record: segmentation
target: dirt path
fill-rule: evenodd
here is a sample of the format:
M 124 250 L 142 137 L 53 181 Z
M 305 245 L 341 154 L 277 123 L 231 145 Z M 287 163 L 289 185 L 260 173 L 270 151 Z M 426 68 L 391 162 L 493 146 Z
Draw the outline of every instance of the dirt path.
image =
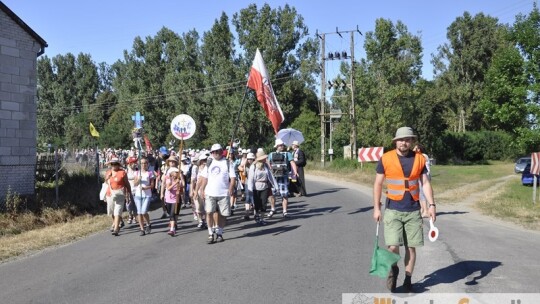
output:
M 464 215 L 486 223 L 525 231 L 531 231 L 531 230 L 517 224 L 487 215 L 478 207 L 479 203 L 485 202 L 499 195 L 504 185 L 514 179 L 520 178 L 518 175 L 509 175 L 490 180 L 485 180 L 467 184 L 457 188 L 447 190 L 439 193 L 435 193 L 435 200 L 438 204 L 437 212 L 452 213 L 458 212 Z M 368 195 L 372 195 L 372 185 L 349 179 L 326 172 L 321 175 L 316 174 L 320 172 L 310 172 L 314 174 L 305 174 L 308 179 L 318 180 L 330 183 L 344 185 L 355 188 Z M 484 189 L 479 192 L 478 189 Z
M 475 210 L 480 210 L 474 206 L 480 202 L 488 200 L 495 197 L 500 194 L 503 185 L 518 177 L 517 175 L 509 175 L 491 180 L 484 180 L 467 184 L 457 188 L 452 189 L 439 193 L 435 193 L 435 201 L 442 201 L 448 204 L 459 205 L 460 207 Z M 476 189 L 485 189 L 480 191 Z
M 509 175 L 490 180 L 472 183 L 434 195 L 437 202 L 439 199 L 445 203 L 439 205 L 438 212 L 447 212 L 451 213 L 455 212 L 464 213 L 463 215 L 469 217 L 473 220 L 481 221 L 487 224 L 525 231 L 539 231 L 533 226 L 525 227 L 509 219 L 499 218 L 488 214 L 480 208 L 480 204 L 487 203 L 501 194 L 505 185 L 515 179 L 519 179 L 519 175 Z M 484 189 L 479 191 L 476 189 Z

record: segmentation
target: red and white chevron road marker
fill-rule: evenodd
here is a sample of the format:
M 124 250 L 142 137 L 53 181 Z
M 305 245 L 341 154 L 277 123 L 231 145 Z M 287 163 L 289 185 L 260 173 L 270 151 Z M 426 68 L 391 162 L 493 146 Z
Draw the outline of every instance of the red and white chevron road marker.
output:
M 365 148 L 359 148 L 358 153 L 358 161 L 361 162 L 374 162 L 379 160 L 382 156 L 384 151 L 384 147 L 369 147 Z

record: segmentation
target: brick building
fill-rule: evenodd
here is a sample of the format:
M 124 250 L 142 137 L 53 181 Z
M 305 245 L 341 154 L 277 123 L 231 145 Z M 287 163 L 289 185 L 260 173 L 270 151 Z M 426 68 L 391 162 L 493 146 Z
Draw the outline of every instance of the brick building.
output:
M 4 199 L 8 189 L 22 195 L 34 195 L 36 162 L 37 126 L 37 106 L 36 102 L 37 80 L 37 57 L 44 53 L 47 43 L 11 10 L 0 0 L 0 203 Z

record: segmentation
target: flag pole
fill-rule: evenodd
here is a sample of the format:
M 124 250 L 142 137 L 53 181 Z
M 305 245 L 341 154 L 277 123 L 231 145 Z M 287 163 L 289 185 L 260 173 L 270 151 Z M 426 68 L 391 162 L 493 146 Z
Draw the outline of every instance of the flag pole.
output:
M 246 89 L 242 99 L 240 107 L 231 132 L 230 147 L 227 152 L 227 159 L 229 156 L 231 150 L 232 152 L 232 147 L 234 140 L 234 136 L 235 138 L 236 134 L 237 127 L 241 113 L 243 109 L 243 107 L 247 94 L 249 88 L 246 84 Z
M 100 184 L 100 159 L 98 149 L 99 151 L 99 146 L 96 142 L 96 151 L 95 149 L 96 156 L 95 161 L 96 159 L 96 173 L 98 187 Z
M 178 162 L 179 176 L 177 189 L 177 193 L 175 210 L 175 214 L 178 213 L 180 201 L 180 198 L 181 192 L 183 196 L 183 191 L 181 191 L 181 189 L 183 190 L 181 187 L 182 174 L 181 167 L 182 164 L 181 159 L 183 152 L 183 141 L 184 143 L 183 137 L 183 133 L 182 135 L 179 148 Z

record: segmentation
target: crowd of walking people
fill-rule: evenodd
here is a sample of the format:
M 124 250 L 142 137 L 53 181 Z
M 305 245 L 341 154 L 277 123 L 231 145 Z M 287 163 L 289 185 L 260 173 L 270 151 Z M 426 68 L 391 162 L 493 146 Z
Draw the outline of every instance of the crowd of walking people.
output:
M 151 234 L 153 221 L 168 219 L 167 234 L 171 236 L 177 235 L 180 209 L 189 209 L 199 229 L 208 231 L 207 244 L 223 242 L 227 218 L 237 212 L 243 213 L 244 220 L 249 221 L 253 219 L 257 225 L 267 225 L 266 219 L 276 216 L 276 198 L 281 200 L 281 217 L 288 218 L 288 200 L 290 195 L 307 196 L 303 168 L 306 164 L 305 155 L 301 150 L 298 142 L 293 142 L 290 151 L 282 140 L 277 139 L 274 146 L 275 150 L 267 155 L 262 148 L 254 149 L 242 149 L 234 145 L 223 148 L 219 143 L 213 144 L 209 149 L 181 151 L 177 152 L 164 146 L 155 151 L 105 149 L 100 152 L 100 158 L 107 169 L 104 176 L 104 188 L 108 214 L 112 219 L 111 231 L 114 236 L 120 235 L 121 228 L 126 226 L 123 216 L 127 213 L 128 224 L 137 225 L 141 236 Z M 161 204 L 162 216 L 158 219 L 151 219 L 148 211 L 151 203 Z M 241 212 L 240 201 L 245 203 Z

